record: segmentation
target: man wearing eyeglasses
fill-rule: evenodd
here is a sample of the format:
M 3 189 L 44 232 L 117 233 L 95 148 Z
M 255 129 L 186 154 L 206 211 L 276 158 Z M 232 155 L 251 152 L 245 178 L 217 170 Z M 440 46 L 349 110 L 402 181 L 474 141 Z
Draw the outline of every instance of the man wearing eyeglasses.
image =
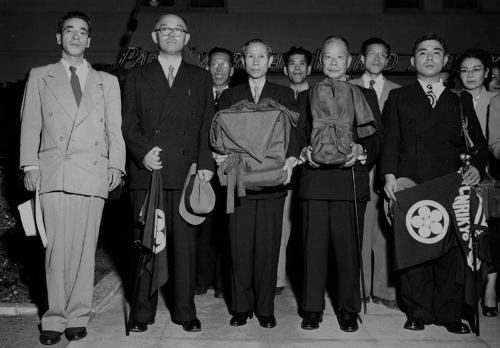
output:
M 379 208 L 381 199 L 377 193 L 377 184 L 374 179 L 376 170 L 375 165 L 370 172 L 370 199 L 367 203 L 364 221 L 364 225 L 362 250 L 366 292 L 369 297 L 371 293 L 373 302 L 383 304 L 390 308 L 397 308 L 393 270 L 390 264 L 391 256 L 387 250 L 388 238 L 391 232 L 387 230 L 387 224 L 379 219 L 380 215 Z M 390 90 L 401 87 L 383 76 L 383 71 L 387 65 L 390 54 L 390 45 L 380 38 L 370 38 L 363 42 L 361 48 L 361 61 L 365 67 L 364 73 L 360 78 L 351 80 L 351 83 L 374 90 L 377 96 L 380 112 L 382 112 Z
M 59 21 L 56 39 L 61 48 L 61 60 L 57 63 L 31 69 L 25 92 L 21 113 L 20 164 L 25 173 L 24 182 L 27 191 L 39 191 L 47 239 L 45 263 L 48 309 L 42 316 L 40 342 L 45 345 L 57 344 L 63 332 L 69 341 L 78 340 L 87 335 L 86 327 L 90 316 L 94 281 L 95 252 L 103 207 L 109 192 L 119 184 L 125 165 L 125 146 L 121 132 L 121 115 L 120 90 L 116 77 L 93 69 L 83 56 L 91 41 L 91 20 L 83 13 L 74 11 L 66 14 Z
M 175 323 L 181 324 L 185 331 L 193 332 L 201 330 L 201 325 L 196 315 L 194 296 L 196 273 L 196 228 L 183 220 L 178 212 L 179 204 L 184 181 L 192 163 L 197 163 L 198 174 L 203 184 L 211 180 L 213 173 L 213 165 L 208 143 L 208 133 L 210 122 L 214 112 L 211 76 L 207 71 L 183 61 L 182 53 L 190 38 L 186 21 L 176 14 L 165 14 L 158 19 L 151 34 L 153 42 L 158 46 L 158 59 L 148 64 L 139 67 L 130 72 L 125 85 L 124 94 L 124 113 L 123 130 L 130 158 L 130 178 L 134 215 L 137 219 L 149 185 L 152 170 L 161 170 L 167 221 L 167 230 L 171 241 L 169 252 L 172 256 L 173 264 L 174 302 L 172 318 Z M 130 326 L 131 331 L 146 331 L 148 324 L 154 323 L 157 304 L 157 293 L 150 296 L 150 274 L 144 270 L 139 281 L 136 301 Z M 141 230 L 135 230 L 135 238 L 140 239 Z

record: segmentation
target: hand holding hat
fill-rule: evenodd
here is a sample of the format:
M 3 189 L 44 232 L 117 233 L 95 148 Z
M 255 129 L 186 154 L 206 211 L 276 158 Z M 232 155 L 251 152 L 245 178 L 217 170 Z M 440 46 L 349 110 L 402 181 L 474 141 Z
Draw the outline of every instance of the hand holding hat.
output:
M 195 225 L 201 224 L 205 219 L 207 214 L 213 210 L 215 203 L 215 194 L 211 185 L 209 182 L 213 173 L 208 170 L 196 170 L 196 163 L 193 163 L 190 168 L 183 189 L 179 206 L 179 213 L 184 220 L 190 224 Z

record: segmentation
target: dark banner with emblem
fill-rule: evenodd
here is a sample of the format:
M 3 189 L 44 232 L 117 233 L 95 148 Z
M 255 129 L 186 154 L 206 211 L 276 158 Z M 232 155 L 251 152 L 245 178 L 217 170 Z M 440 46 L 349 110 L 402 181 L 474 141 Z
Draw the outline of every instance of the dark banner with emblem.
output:
M 394 205 L 394 223 L 395 261 L 396 269 L 403 269 L 438 258 L 448 252 L 452 246 L 456 244 L 456 236 L 449 232 L 453 229 L 453 218 L 451 212 L 451 208 L 462 180 L 461 175 L 453 173 L 396 193 L 396 201 Z

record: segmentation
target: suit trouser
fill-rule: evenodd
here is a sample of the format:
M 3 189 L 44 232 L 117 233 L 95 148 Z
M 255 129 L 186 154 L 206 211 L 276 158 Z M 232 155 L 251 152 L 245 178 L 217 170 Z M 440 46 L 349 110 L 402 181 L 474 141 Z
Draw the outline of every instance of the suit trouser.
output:
M 244 197 L 239 199 L 239 204 L 235 205 L 235 212 L 229 215 L 229 233 L 232 261 L 231 300 L 231 311 L 236 312 L 245 312 L 254 311 L 259 315 L 265 316 L 274 314 L 274 302 L 282 223 L 284 197 L 260 199 L 248 199 Z
M 45 264 L 48 301 L 48 309 L 42 317 L 42 330 L 48 330 L 62 332 L 69 327 L 86 327 L 88 322 L 91 310 L 94 281 L 95 253 L 104 202 L 104 198 L 57 192 L 50 192 L 41 195 L 41 204 L 47 236 L 47 245 L 45 255 Z
M 317 200 L 301 200 L 304 258 L 303 287 L 301 303 L 302 310 L 309 312 L 322 312 L 325 307 L 325 293 L 328 270 L 330 246 L 333 250 L 337 273 L 337 292 L 339 309 L 355 313 L 359 312 L 361 308 L 358 253 L 356 239 L 354 203 L 349 201 Z M 362 221 L 366 203 L 358 203 L 358 215 L 360 226 L 362 232 Z
M 173 260 L 173 266 L 168 269 L 174 273 L 169 275 L 169 280 L 174 282 L 174 302 L 172 319 L 176 322 L 182 322 L 191 320 L 197 315 L 194 300 L 194 292 L 196 272 L 196 227 L 189 224 L 183 220 L 178 211 L 182 191 L 174 190 L 164 190 L 166 227 L 167 231 L 167 244 L 169 256 L 169 260 Z M 143 268 L 138 286 L 136 302 L 133 312 L 135 321 L 146 322 L 154 320 L 157 306 L 158 293 L 150 294 L 150 287 L 151 277 L 149 272 Z M 145 197 L 147 190 L 133 190 L 132 194 L 134 217 L 136 222 Z M 135 239 L 142 237 L 142 229 L 135 228 Z
M 374 191 L 374 173 L 376 169 L 374 167 L 370 172 L 370 184 L 371 196 L 366 205 L 366 210 L 364 218 L 364 225 L 362 251 L 366 294 L 388 300 L 395 300 L 396 297 L 394 284 L 391 284 L 393 266 L 390 261 L 394 255 L 388 253 L 390 249 L 389 231 L 384 230 L 385 226 L 385 221 L 381 221 L 384 217 L 381 211 L 382 198 Z
M 419 320 L 426 324 L 436 323 L 443 325 L 452 324 L 460 321 L 463 299 L 464 289 L 463 284 L 458 284 L 456 280 L 458 271 L 463 268 L 463 256 L 459 247 L 454 247 L 446 254 L 438 259 L 421 264 L 402 271 L 400 276 L 401 286 L 401 298 L 408 319 Z
M 284 287 L 286 283 L 286 266 L 287 246 L 291 231 L 292 227 L 292 210 L 293 190 L 288 190 L 287 195 L 285 199 L 284 206 L 282 228 L 281 244 L 280 245 L 279 257 L 277 273 L 277 287 Z

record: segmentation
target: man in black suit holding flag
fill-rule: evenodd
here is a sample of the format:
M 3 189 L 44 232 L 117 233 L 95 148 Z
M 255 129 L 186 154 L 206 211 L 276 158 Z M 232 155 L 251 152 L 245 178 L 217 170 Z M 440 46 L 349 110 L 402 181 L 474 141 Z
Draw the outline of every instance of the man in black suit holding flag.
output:
M 458 171 L 461 167 L 460 154 L 468 152 L 461 119 L 461 105 L 470 138 L 474 146 L 474 153 L 471 164 L 463 175 L 464 185 L 474 185 L 478 183 L 485 168 L 487 157 L 486 143 L 473 108 L 471 95 L 463 92 L 459 97 L 441 83 L 439 75 L 448 60 L 446 53 L 446 45 L 443 39 L 434 33 L 424 35 L 416 40 L 411 61 L 417 72 L 417 81 L 410 85 L 391 91 L 385 106 L 382 119 L 386 133 L 380 165 L 380 170 L 385 180 L 384 192 L 392 200 L 396 200 L 395 193 L 398 189 L 396 178 L 407 177 L 419 184 Z M 464 286 L 464 259 L 455 237 L 453 248 L 437 259 L 404 269 L 401 273 L 401 300 L 407 319 L 404 328 L 411 330 L 423 330 L 425 324 L 436 324 L 445 326 L 452 333 L 470 333 L 469 327 L 461 322 L 461 315 Z M 396 234 L 405 232 L 396 230 Z

